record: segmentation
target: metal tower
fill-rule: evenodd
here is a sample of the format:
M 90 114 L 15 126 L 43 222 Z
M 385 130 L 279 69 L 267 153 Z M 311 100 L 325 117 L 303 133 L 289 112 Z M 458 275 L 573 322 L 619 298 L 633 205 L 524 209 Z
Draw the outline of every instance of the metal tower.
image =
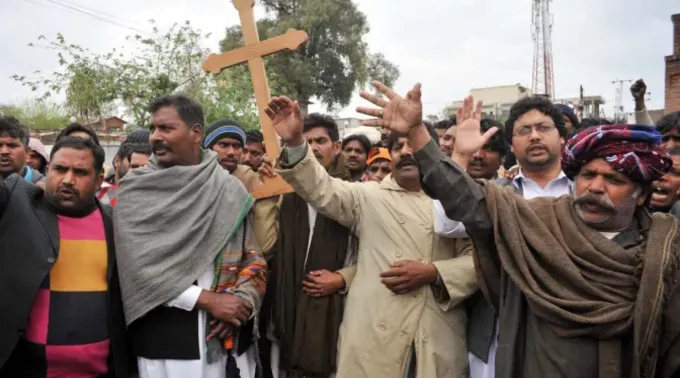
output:
M 614 121 L 619 122 L 625 122 L 625 110 L 623 104 L 623 100 L 624 84 L 631 83 L 634 81 L 632 80 L 621 80 L 617 79 L 611 83 L 617 85 L 616 90 L 614 109 Z
M 553 16 L 550 12 L 550 2 L 553 0 L 533 0 L 532 11 L 532 33 L 534 44 L 533 69 L 532 76 L 532 90 L 533 94 L 544 95 L 554 101 L 554 79 L 552 49 L 552 32 Z

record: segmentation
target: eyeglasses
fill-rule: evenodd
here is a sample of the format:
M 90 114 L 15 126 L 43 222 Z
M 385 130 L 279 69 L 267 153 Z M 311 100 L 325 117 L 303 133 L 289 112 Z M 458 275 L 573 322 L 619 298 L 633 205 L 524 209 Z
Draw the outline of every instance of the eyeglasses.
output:
M 538 123 L 531 125 L 524 125 L 516 128 L 513 133 L 514 136 L 526 136 L 531 134 L 534 129 L 540 134 L 546 134 L 556 128 L 555 124 L 547 123 Z

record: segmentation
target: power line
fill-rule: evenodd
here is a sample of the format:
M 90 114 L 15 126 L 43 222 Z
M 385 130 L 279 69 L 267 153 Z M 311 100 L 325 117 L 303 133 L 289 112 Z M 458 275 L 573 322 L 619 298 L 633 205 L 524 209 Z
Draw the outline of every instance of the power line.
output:
M 107 23 L 124 28 L 140 33 L 147 35 L 151 35 L 148 32 L 122 23 L 117 21 L 106 18 L 94 13 L 66 4 L 53 0 L 43 0 L 51 3 L 65 8 L 56 8 L 50 4 L 40 3 L 34 1 L 28 0 L 23 0 L 33 4 L 47 7 L 52 9 L 63 10 L 69 9 L 69 10 L 81 13 L 91 17 L 93 17 Z
M 59 0 L 60 2 L 69 4 L 75 7 L 78 7 L 88 11 L 97 13 L 105 16 L 115 21 L 123 22 L 128 25 L 140 26 L 135 24 L 135 22 L 125 19 L 117 15 L 112 14 L 107 12 L 92 8 L 76 2 L 68 0 Z
M 145 34 L 149 35 L 146 31 L 133 27 L 123 24 L 119 22 L 102 17 L 96 14 L 67 4 L 61 3 L 55 0 L 44 0 L 64 7 L 65 7 L 101 20 L 112 24 Z

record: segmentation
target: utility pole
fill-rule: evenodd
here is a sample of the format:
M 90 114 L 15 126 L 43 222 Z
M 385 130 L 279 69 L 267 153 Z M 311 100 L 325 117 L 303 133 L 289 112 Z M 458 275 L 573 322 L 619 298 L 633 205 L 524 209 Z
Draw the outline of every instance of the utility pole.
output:
M 624 80 L 616 79 L 611 83 L 617 85 L 616 92 L 614 108 L 614 121 L 624 121 L 625 114 L 624 109 L 623 102 L 623 98 L 624 84 L 631 83 L 635 80 Z
M 552 47 L 552 36 L 553 16 L 550 12 L 550 2 L 553 0 L 533 0 L 532 11 L 532 36 L 534 44 L 534 50 L 532 76 L 532 93 L 536 95 L 542 95 L 553 101 L 555 96 L 554 83 L 554 73 Z

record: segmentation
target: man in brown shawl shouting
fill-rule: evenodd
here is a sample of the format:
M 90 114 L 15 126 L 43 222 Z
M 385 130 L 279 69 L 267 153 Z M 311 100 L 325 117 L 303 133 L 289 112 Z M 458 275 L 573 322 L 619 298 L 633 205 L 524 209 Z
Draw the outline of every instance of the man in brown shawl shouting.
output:
M 589 377 L 677 377 L 680 373 L 680 293 L 678 289 L 678 227 L 676 219 L 660 214 L 649 215 L 643 208 L 652 182 L 668 170 L 671 161 L 659 146 L 661 136 L 649 127 L 622 125 L 593 127 L 582 131 L 568 142 L 563 153 L 563 170 L 575 183 L 575 194 L 555 198 L 539 198 L 527 200 L 491 182 L 477 183 L 464 172 L 470 154 L 482 147 L 495 130 L 480 134 L 481 103 L 472 111 L 472 98 L 465 99 L 465 118 L 460 120 L 455 148 L 455 164 L 441 154 L 422 125 L 420 85 L 416 85 L 405 99 L 384 89 L 389 101 L 376 99 L 375 103 L 385 109 L 365 111 L 368 115 L 383 116 L 367 123 L 408 133 L 423 174 L 423 186 L 433 196 L 440 199 L 449 218 L 462 221 L 475 245 L 475 262 L 480 286 L 499 315 L 500 331 L 496 365 L 496 378 Z M 537 125 L 526 124 L 524 132 L 537 132 Z

